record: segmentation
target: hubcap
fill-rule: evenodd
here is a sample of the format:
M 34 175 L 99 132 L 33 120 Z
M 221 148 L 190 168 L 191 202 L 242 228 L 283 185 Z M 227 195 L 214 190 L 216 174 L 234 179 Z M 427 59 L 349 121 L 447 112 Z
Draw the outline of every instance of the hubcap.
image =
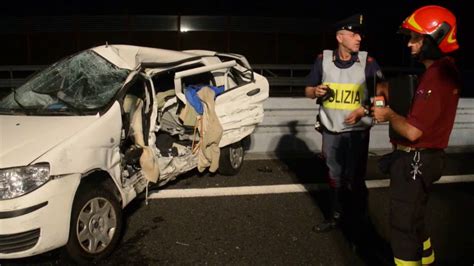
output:
M 242 163 L 243 159 L 243 148 L 244 147 L 240 146 L 236 148 L 230 147 L 229 152 L 230 150 L 230 161 L 233 168 L 235 169 L 239 168 Z
M 97 197 L 88 201 L 80 211 L 76 225 L 76 230 L 77 238 L 83 250 L 89 253 L 94 254 L 101 252 L 107 248 L 115 234 L 117 223 L 116 213 L 110 201 L 101 197 Z

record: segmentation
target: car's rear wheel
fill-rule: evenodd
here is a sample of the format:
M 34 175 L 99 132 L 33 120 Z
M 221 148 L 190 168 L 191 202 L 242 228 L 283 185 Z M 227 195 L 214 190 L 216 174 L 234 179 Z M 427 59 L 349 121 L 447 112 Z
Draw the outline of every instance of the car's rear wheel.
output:
M 220 174 L 229 176 L 236 175 L 240 170 L 243 164 L 244 158 L 244 151 L 241 140 L 238 142 L 234 143 L 222 148 L 221 149 L 219 164 L 219 172 Z
M 95 186 L 86 185 L 80 187 L 76 194 L 72 210 L 69 239 L 65 248 L 70 258 L 80 264 L 98 261 L 108 256 L 113 250 L 118 242 L 122 226 L 122 210 L 117 199 L 108 188 L 103 185 L 96 184 Z

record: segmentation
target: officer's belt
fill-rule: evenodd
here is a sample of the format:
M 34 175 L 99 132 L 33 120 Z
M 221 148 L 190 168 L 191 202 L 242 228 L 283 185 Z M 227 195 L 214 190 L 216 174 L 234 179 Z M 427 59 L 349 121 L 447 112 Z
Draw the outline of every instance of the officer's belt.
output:
M 418 148 L 406 146 L 400 144 L 396 144 L 396 148 L 394 149 L 408 153 L 415 151 L 421 151 L 430 152 L 443 151 L 443 149 L 437 148 Z

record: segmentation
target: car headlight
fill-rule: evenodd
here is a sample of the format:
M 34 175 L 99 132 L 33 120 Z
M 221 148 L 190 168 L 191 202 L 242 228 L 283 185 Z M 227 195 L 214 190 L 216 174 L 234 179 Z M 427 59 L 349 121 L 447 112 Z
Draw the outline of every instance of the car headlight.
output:
M 50 169 L 49 164 L 38 164 L 33 166 L 20 167 L 5 169 L 0 169 L 0 200 L 10 199 L 18 197 L 30 192 L 41 186 L 47 182 L 50 178 Z

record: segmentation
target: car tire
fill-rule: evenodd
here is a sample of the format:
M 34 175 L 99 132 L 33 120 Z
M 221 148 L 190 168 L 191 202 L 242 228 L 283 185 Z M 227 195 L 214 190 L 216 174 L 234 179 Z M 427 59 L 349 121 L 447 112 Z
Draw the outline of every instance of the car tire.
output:
M 241 141 L 237 142 L 221 148 L 219 163 L 219 173 L 223 175 L 230 176 L 236 175 L 240 170 L 243 164 L 244 160 L 244 150 Z
M 103 184 L 86 184 L 80 186 L 75 196 L 72 210 L 69 237 L 68 242 L 65 247 L 67 257 L 76 263 L 81 264 L 87 264 L 99 261 L 110 255 L 117 244 L 120 237 L 122 226 L 122 210 L 117 199 L 111 191 Z

